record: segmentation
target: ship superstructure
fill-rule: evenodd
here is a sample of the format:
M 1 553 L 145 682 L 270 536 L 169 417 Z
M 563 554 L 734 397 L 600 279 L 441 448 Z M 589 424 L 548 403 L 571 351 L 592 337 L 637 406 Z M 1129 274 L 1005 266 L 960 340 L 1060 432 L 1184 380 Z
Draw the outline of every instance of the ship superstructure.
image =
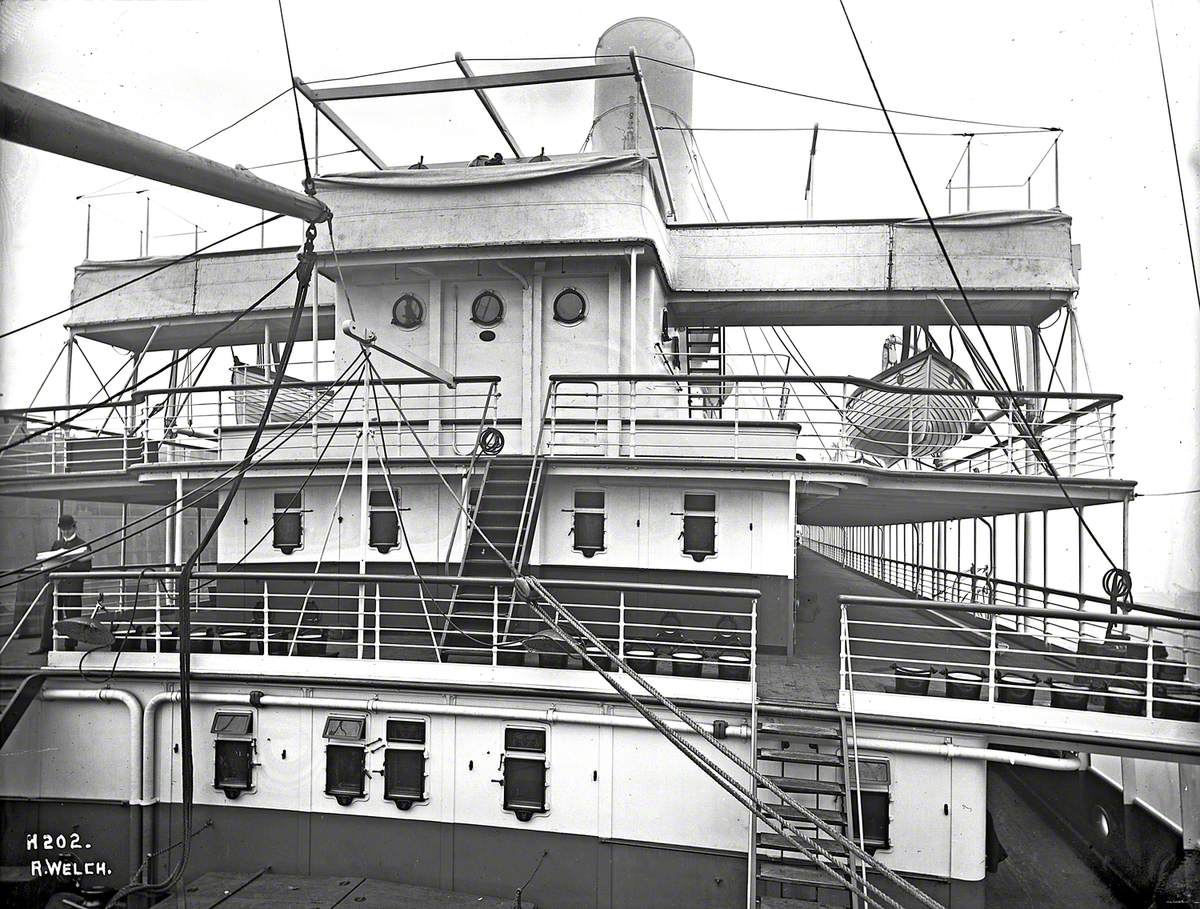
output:
M 1111 595 L 1050 584 L 1047 522 L 1069 512 L 1130 501 L 1134 483 L 1113 473 L 1118 395 L 1048 385 L 1038 326 L 1074 316 L 1080 276 L 1069 216 L 1057 210 L 968 213 L 936 220 L 706 222 L 686 130 L 658 131 L 691 118 L 690 46 L 666 24 L 637 19 L 610 29 L 589 66 L 490 77 L 302 90 L 326 114 L 340 100 L 595 78 L 596 118 L 590 151 L 317 174 L 313 191 L 334 215 L 313 237 L 317 275 L 299 310 L 292 295 L 295 248 L 203 254 L 106 295 L 71 314 L 69 332 L 130 352 L 189 351 L 187 366 L 86 413 L 75 403 L 5 413 L 0 494 L 152 506 L 167 532 L 161 564 L 93 567 L 77 599 L 58 590 L 73 572 L 33 573 L 27 607 L 48 596 L 58 617 L 108 629 L 113 642 L 97 649 L 58 630 L 44 671 L 24 686 L 6 713 L 3 784 L 7 825 L 83 829 L 118 881 L 164 878 L 180 831 L 179 590 L 187 540 L 228 505 L 213 546 L 190 574 L 191 730 L 195 786 L 189 876 L 216 870 L 369 877 L 558 906 L 888 905 L 922 905 L 897 879 L 921 889 L 927 905 L 986 906 L 989 763 L 1028 768 L 1030 789 L 1070 779 L 1080 811 L 1123 830 L 1096 848 L 1126 856 L 1137 838 L 1168 861 L 1180 841 L 1092 780 L 1090 754 L 1191 764 L 1197 760 L 1196 620 Z M 878 376 L 814 375 L 787 349 L 764 353 L 734 339 L 747 326 L 812 332 L 843 325 L 906 327 L 903 348 Z M 971 317 L 937 243 L 944 242 L 978 320 L 1030 345 L 1016 388 L 981 383 L 932 342 L 930 329 L 968 325 Z M 81 265 L 71 299 L 78 302 L 164 264 L 147 259 Z M 251 348 L 223 382 L 194 367 L 217 348 Z M 705 757 L 754 796 L 747 805 L 713 782 Z M 282 356 L 288 336 L 313 342 L 312 364 Z M 663 722 L 649 722 L 609 678 Z

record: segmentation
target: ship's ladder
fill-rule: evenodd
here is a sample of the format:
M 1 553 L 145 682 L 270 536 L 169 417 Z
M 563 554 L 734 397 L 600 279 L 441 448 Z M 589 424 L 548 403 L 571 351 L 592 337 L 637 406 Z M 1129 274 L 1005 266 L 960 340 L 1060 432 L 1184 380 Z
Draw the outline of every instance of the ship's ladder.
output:
M 724 372 L 725 332 L 724 327 L 686 327 L 684 338 L 685 350 L 684 354 L 685 372 L 690 376 L 719 376 Z M 718 380 L 702 378 L 688 380 L 688 412 L 691 417 L 719 419 L 722 414 L 722 407 L 728 394 L 728 388 Z
M 866 851 L 838 827 L 848 828 L 847 820 L 837 824 L 826 810 L 806 805 L 770 775 L 761 772 L 725 745 L 715 734 L 678 707 L 587 628 L 549 592 L 539 579 L 524 574 L 514 579 L 514 585 L 533 613 L 558 634 L 557 638 L 604 679 L 634 709 L 717 784 L 750 810 L 755 822 L 776 838 L 771 843 L 784 843 L 809 865 L 809 871 L 822 874 L 830 886 L 847 890 L 869 909 L 904 909 L 904 905 L 868 878 L 868 872 L 886 880 L 915 905 L 936 909 L 945 908 Z M 746 784 L 676 732 L 646 705 L 647 700 L 661 707 L 683 723 L 750 781 Z M 607 657 L 645 693 L 633 693 L 597 662 Z M 848 796 L 843 764 L 843 780 L 836 786 L 845 810 L 839 813 L 847 816 Z M 761 790 L 771 798 L 770 802 L 758 796 Z

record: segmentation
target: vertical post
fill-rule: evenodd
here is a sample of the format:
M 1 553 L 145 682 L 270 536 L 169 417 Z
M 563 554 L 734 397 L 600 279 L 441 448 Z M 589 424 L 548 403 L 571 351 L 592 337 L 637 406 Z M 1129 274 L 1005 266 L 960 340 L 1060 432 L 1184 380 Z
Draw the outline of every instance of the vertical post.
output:
M 91 222 L 92 205 L 88 202 L 86 216 L 85 239 L 85 261 L 90 259 L 90 244 Z
M 173 537 L 173 563 L 177 568 L 183 564 L 183 551 L 184 495 L 182 475 L 176 475 L 176 507 L 173 522 L 174 526 Z
M 263 648 L 262 652 L 264 656 L 269 655 L 270 637 L 270 595 L 268 582 L 265 578 L 262 583 L 263 585 Z
M 974 137 L 970 136 L 966 148 L 966 209 L 969 213 L 971 209 L 971 144 Z
M 629 285 L 629 334 L 627 340 L 627 358 L 626 369 L 631 374 L 637 372 L 637 262 L 639 250 L 632 247 L 629 252 L 629 266 L 630 270 Z
M 263 222 L 260 227 L 260 248 L 265 248 L 265 224 Z M 260 208 L 260 221 L 265 222 L 265 210 Z
M 1053 144 L 1054 170 L 1054 194 L 1055 202 L 1054 207 L 1056 211 L 1060 208 L 1059 191 L 1059 172 L 1058 137 Z
M 359 555 L 359 573 L 365 575 L 367 564 L 367 545 L 369 536 L 368 519 L 369 487 L 370 416 L 368 407 L 371 378 L 371 366 L 369 360 L 369 353 L 365 353 L 367 360 L 360 385 L 360 390 L 363 396 L 361 423 L 362 445 L 360 460 L 361 474 L 359 505 L 359 532 L 360 536 Z M 358 602 L 359 608 L 357 646 L 357 658 L 363 660 L 365 628 L 365 583 L 361 582 L 358 586 Z M 410 550 L 410 558 L 416 559 Z
M 631 458 L 636 457 L 637 419 L 637 410 L 638 382 L 631 379 L 629 383 L 629 398 L 630 402 L 629 407 L 629 455 Z
M 625 644 L 626 632 L 626 622 L 625 593 L 623 589 L 619 592 L 618 609 L 618 654 L 623 659 L 625 658 L 626 648 Z M 617 671 L 619 674 L 622 670 L 618 667 Z
M 145 228 L 145 255 L 149 257 L 150 224 L 150 197 L 148 194 L 146 197 Z
M 491 639 L 492 643 L 491 650 L 491 665 L 494 667 L 498 665 L 499 611 L 499 587 L 497 585 L 493 587 L 493 601 L 492 630 Z
M 990 613 L 989 618 L 988 673 L 988 680 L 987 687 L 989 704 L 995 701 L 996 664 L 997 642 L 997 625 L 995 613 Z

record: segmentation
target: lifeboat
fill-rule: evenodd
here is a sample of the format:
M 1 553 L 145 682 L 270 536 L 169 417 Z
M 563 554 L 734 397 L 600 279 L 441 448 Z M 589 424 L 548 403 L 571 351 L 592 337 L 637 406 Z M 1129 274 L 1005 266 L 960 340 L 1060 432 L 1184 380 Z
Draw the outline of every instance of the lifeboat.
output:
M 885 370 L 872 380 L 873 384 L 861 386 L 847 398 L 843 413 L 846 441 L 853 449 L 888 466 L 905 459 L 934 458 L 956 445 L 968 432 L 976 406 L 969 378 L 963 370 L 942 354 L 932 349 L 927 349 Z M 963 392 L 959 394 L 924 394 L 888 390 L 880 385 L 916 391 L 923 389 L 939 392 Z

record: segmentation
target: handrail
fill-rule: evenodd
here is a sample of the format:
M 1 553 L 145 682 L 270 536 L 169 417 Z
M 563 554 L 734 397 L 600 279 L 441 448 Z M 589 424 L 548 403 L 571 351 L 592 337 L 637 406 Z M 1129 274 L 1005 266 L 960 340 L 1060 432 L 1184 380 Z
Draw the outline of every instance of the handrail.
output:
M 966 604 L 918 599 L 894 598 L 839 594 L 839 604 L 843 606 L 861 605 L 900 609 L 904 608 L 976 614 L 1014 615 L 1018 616 L 1065 619 L 1076 622 L 1099 624 L 1116 624 L 1192 630 L 1200 630 L 1200 619 L 1151 618 L 1121 613 L 1094 613 L 1058 608 L 1005 606 L 989 604 Z
M 191 578 L 199 580 L 255 580 L 324 581 L 342 583 L 414 583 L 457 585 L 465 582 L 461 576 L 356 573 L 203 571 L 193 571 Z M 539 578 L 541 583 L 548 586 L 568 588 L 718 596 L 752 599 L 761 597 L 760 590 L 749 588 L 703 587 L 683 585 L 625 582 L 594 581 L 571 579 Z M 118 569 L 97 569 L 83 572 L 54 571 L 55 578 L 110 579 L 133 579 L 139 577 L 150 579 L 173 579 L 178 577 L 178 571 L 134 571 Z M 513 578 L 470 576 L 468 581 L 474 586 L 512 586 Z
M 230 391 L 269 391 L 269 384 L 228 383 L 198 386 L 175 386 L 162 388 L 140 389 L 133 392 L 129 398 L 106 402 L 103 406 L 115 408 L 144 402 L 146 397 L 171 394 Z M 362 381 L 340 380 L 298 380 L 284 382 L 288 390 L 357 387 L 362 385 Z M 75 404 L 45 405 L 37 407 L 0 409 L 0 417 L 66 410 L 81 410 L 89 407 L 95 409 L 95 404 Z M 426 377 L 384 378 L 377 384 L 392 385 L 441 385 L 440 381 Z M 500 376 L 473 375 L 456 377 L 456 384 L 497 384 L 502 380 Z
M 912 395 L 962 396 L 967 395 L 991 397 L 998 399 L 1031 400 L 1089 399 L 1096 402 L 1115 403 L 1123 400 L 1123 395 L 1108 393 L 1025 391 L 1008 392 L 991 389 L 949 389 L 913 388 L 877 382 L 875 380 L 846 375 L 749 374 L 681 373 L 669 375 L 650 373 L 583 373 L 579 374 L 551 374 L 548 382 L 593 381 L 701 381 L 711 384 L 721 382 L 758 382 L 815 384 L 820 383 L 843 383 L 863 388 Z
M 907 562 L 886 556 L 876 555 L 830 543 L 821 542 L 814 545 L 829 547 L 847 554 L 860 556 L 864 559 L 909 566 L 919 571 L 934 574 L 941 573 L 1013 588 L 1022 591 L 1031 591 L 1105 605 L 1111 605 L 1111 598 L 1087 593 L 1016 581 L 989 575 L 981 575 L 932 565 L 913 562 Z M 1131 604 L 1133 609 L 1150 613 L 1187 620 L 1192 618 L 1192 614 L 1163 607 L 1140 604 Z

